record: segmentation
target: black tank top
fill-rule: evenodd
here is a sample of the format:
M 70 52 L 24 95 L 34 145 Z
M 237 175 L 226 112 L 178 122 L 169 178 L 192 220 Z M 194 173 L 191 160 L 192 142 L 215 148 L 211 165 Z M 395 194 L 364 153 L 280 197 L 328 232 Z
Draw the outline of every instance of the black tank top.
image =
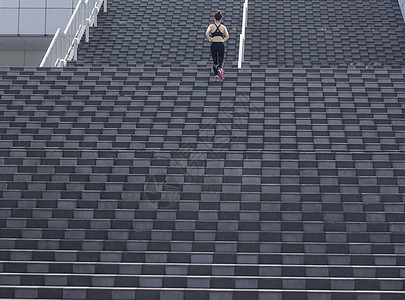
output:
M 216 30 L 212 33 L 211 32 L 212 37 L 214 37 L 219 36 L 224 37 L 224 34 L 219 30 L 221 29 L 219 29 L 222 24 L 219 24 L 218 27 L 215 23 L 214 25 L 216 26 Z

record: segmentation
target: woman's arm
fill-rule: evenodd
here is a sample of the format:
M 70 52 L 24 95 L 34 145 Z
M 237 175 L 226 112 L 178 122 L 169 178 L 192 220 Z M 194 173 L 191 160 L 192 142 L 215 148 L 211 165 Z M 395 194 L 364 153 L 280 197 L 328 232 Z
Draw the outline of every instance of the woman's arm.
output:
M 226 42 L 229 38 L 229 34 L 227 29 L 224 25 L 225 29 L 224 31 L 225 37 L 223 40 L 223 42 Z
M 206 31 L 205 35 L 211 43 L 212 39 L 209 34 L 211 31 L 211 25 L 209 25 Z

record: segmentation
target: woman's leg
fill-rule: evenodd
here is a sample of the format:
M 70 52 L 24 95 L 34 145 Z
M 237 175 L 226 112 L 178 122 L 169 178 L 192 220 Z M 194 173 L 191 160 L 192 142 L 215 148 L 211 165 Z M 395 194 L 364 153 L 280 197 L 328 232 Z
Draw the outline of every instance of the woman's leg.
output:
M 220 45 L 219 43 L 218 52 L 218 68 L 221 69 L 222 69 L 224 59 L 225 47 L 223 43 L 221 43 Z
M 213 66 L 213 70 L 215 75 L 218 75 L 218 50 L 215 43 L 211 43 L 211 52 L 214 64 Z
M 222 42 L 218 50 L 218 62 L 219 60 L 218 69 L 218 73 L 223 81 L 224 79 L 225 81 L 225 76 L 224 72 L 222 68 L 223 66 L 224 56 L 225 48 L 223 43 Z

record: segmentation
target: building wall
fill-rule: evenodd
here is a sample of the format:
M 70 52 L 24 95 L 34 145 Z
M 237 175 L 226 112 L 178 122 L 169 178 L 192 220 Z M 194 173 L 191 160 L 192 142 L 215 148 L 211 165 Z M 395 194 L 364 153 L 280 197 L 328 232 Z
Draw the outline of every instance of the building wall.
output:
M 43 51 L 35 51 L 29 50 L 31 51 L 0 51 L 0 66 L 26 67 L 35 67 L 39 66 L 40 62 L 41 62 L 45 52 Z
M 0 66 L 39 66 L 40 63 L 51 41 L 53 36 L 58 28 L 64 30 L 79 0 L 0 0 Z
M 63 30 L 71 16 L 79 0 L 0 0 L 0 35 L 54 35 L 59 26 Z

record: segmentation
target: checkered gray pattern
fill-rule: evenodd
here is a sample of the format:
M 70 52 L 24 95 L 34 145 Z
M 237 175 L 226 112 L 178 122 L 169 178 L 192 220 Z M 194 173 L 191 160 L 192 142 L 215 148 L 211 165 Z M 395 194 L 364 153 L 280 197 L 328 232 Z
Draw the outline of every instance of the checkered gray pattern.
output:
M 91 28 L 91 40 L 89 44 L 81 43 L 79 51 L 79 61 L 75 64 L 79 66 L 86 65 L 120 65 L 124 66 L 131 65 L 148 64 L 152 66 L 157 64 L 170 67 L 179 66 L 186 67 L 200 65 L 207 67 L 211 65 L 210 43 L 204 35 L 208 25 L 213 23 L 214 14 L 218 8 L 224 12 L 223 24 L 228 28 L 231 38 L 226 45 L 225 65 L 229 66 L 236 66 L 239 43 L 239 35 L 241 31 L 243 1 L 235 0 L 219 2 L 186 0 L 180 1 L 142 1 L 114 0 L 108 14 L 99 13 L 99 26 Z
M 338 4 L 331 1 L 300 1 L 264 2 L 250 1 L 250 12 L 260 17 L 248 19 L 263 33 L 262 40 L 271 43 L 272 22 L 291 22 L 301 30 L 343 22 L 349 27 L 358 28 L 343 56 L 350 59 L 357 50 L 362 57 L 360 66 L 349 60 L 325 60 L 317 54 L 322 45 L 308 58 L 289 61 L 282 52 L 255 60 L 257 51 L 268 54 L 272 47 L 248 45 L 246 68 L 238 70 L 232 66 L 238 50 L 229 44 L 227 55 L 229 62 L 224 83 L 213 83 L 209 55 L 203 40 L 204 29 L 211 17 L 202 2 L 122 1 L 112 2 L 108 15 L 100 15 L 100 26 L 92 29 L 92 41 L 81 45 L 79 61 L 63 69 L 0 68 L 0 298 L 23 299 L 250 300 L 403 300 L 405 263 L 405 85 L 401 45 L 405 34 L 389 35 L 387 44 L 377 32 L 402 26 L 393 1 L 371 1 L 368 6 L 357 0 Z M 146 34 L 167 24 L 177 28 L 183 24 L 176 14 L 178 9 L 188 13 L 188 22 L 202 31 L 200 40 L 196 32 L 185 32 L 189 52 L 175 57 L 169 53 L 181 53 L 177 31 L 158 32 L 149 44 L 138 43 L 135 34 Z M 240 28 L 240 4 L 233 1 L 223 5 L 228 28 Z M 364 46 L 360 31 L 377 33 L 372 37 L 385 45 L 382 52 L 373 42 Z M 280 26 L 276 35 L 289 35 L 289 27 Z M 139 18 L 148 10 L 152 14 L 142 22 Z M 376 32 L 372 27 L 377 21 L 383 24 Z M 298 40 L 297 54 L 306 44 Z M 113 16 L 119 16 L 121 21 L 115 25 Z M 132 9 L 122 10 L 127 3 Z
M 373 0 L 369 1 L 357 0 L 343 0 L 339 1 L 327 0 L 275 0 L 269 1 L 249 0 L 249 14 L 246 45 L 246 64 L 255 67 L 262 65 L 278 68 L 285 68 L 302 67 L 306 68 L 317 67 L 340 67 L 345 68 L 352 65 L 357 66 L 388 66 L 403 67 L 405 52 L 405 26 L 397 0 Z

